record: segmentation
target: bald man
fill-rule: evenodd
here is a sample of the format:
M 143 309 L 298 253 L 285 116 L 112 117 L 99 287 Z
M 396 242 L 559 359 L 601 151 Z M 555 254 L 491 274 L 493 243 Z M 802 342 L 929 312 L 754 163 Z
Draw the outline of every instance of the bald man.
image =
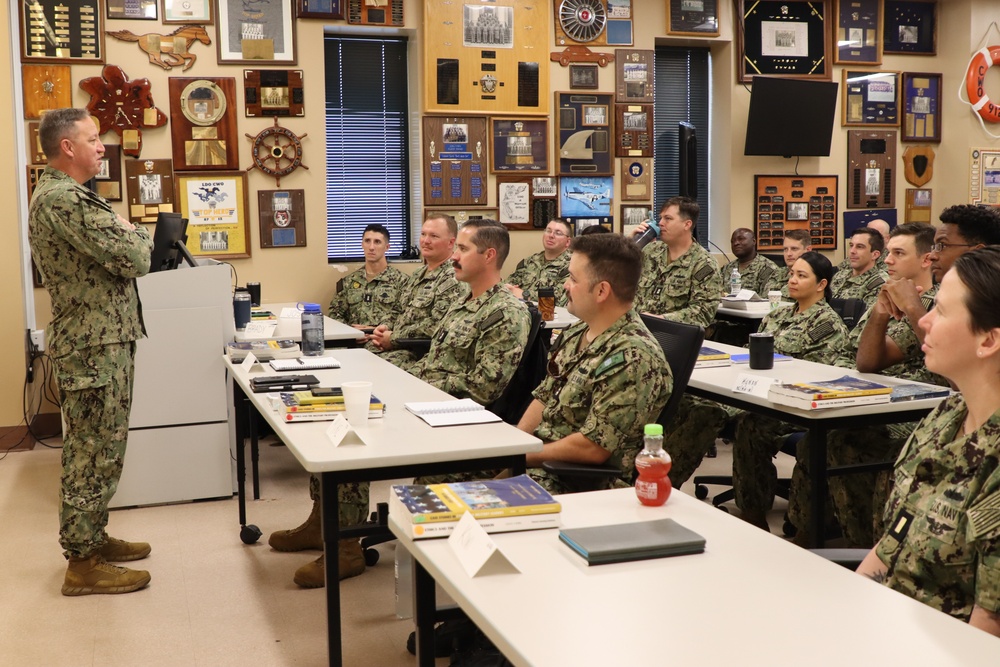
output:
M 757 253 L 756 240 L 753 231 L 747 228 L 739 228 L 733 231 L 731 238 L 731 249 L 736 258 L 724 266 L 721 271 L 724 287 L 728 288 L 730 278 L 734 268 L 738 268 L 743 289 L 750 289 L 762 296 L 766 296 L 767 287 L 778 268 L 771 260 Z

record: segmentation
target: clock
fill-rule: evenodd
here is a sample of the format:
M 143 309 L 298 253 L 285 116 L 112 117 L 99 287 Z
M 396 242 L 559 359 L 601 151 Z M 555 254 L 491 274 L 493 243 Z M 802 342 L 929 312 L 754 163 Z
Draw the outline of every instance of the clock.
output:
M 236 112 L 235 79 L 231 77 L 215 78 L 195 78 L 171 77 L 169 81 L 171 112 L 171 132 L 174 169 L 180 171 L 213 170 L 239 170 L 239 163 Z
M 167 116 L 153 104 L 150 81 L 146 78 L 130 80 L 120 67 L 112 65 L 104 65 L 101 77 L 90 77 L 80 81 L 80 87 L 92 96 L 86 107 L 98 121 L 100 134 L 113 130 L 119 135 L 123 153 L 128 156 L 140 157 L 142 141 L 142 128 L 161 127 L 167 123 Z
M 24 112 L 24 119 L 38 119 L 44 111 L 72 106 L 72 91 L 70 77 L 70 66 L 66 65 L 23 65 L 22 69 Z

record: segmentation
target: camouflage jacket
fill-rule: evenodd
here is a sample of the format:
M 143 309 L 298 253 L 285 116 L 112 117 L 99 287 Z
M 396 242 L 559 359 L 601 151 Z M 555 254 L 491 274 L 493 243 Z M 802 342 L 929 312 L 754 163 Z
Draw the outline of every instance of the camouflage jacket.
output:
M 389 328 L 393 331 L 392 338 L 428 338 L 434 335 L 448 310 L 456 303 L 464 299 L 468 292 L 468 286 L 455 280 L 454 269 L 450 261 L 446 261 L 432 271 L 428 271 L 426 265 L 413 274 L 400 288 L 400 309 Z
M 653 242 L 643 248 L 643 267 L 634 304 L 636 312 L 647 312 L 675 321 L 707 327 L 713 322 L 723 291 L 723 285 L 716 262 L 702 246 L 695 241 L 689 250 L 674 261 L 670 262 L 666 242 Z
M 550 355 L 547 376 L 532 395 L 543 404 L 542 419 L 534 434 L 548 443 L 578 432 L 612 453 L 608 464 L 620 465 L 624 476 L 632 475 L 635 457 L 642 447 L 644 424 L 655 422 L 669 398 L 672 387 L 672 375 L 661 348 L 634 310 L 623 316 L 587 346 L 580 350 L 581 340 L 588 328 L 586 322 L 580 322 L 565 330 L 554 345 Z
M 564 285 L 568 277 L 568 267 L 571 253 L 567 250 L 551 261 L 546 260 L 543 252 L 536 253 L 520 261 L 506 282 L 521 288 L 525 300 L 536 301 L 538 287 L 551 287 L 555 288 L 556 305 L 565 306 L 567 300 L 565 293 Z
M 374 326 L 391 322 L 400 306 L 400 292 L 403 285 L 407 280 L 407 276 L 391 265 L 369 280 L 366 275 L 365 266 L 362 267 L 338 281 L 337 293 L 330 302 L 329 314 L 331 318 L 350 325 L 358 324 Z
M 510 293 L 503 284 L 498 283 L 476 298 L 469 296 L 461 303 L 454 306 L 444 318 L 427 354 L 407 370 L 432 385 L 458 398 L 471 398 L 483 406 L 497 399 L 511 380 L 524 352 L 530 330 L 530 316 L 526 306 Z
M 121 225 L 109 204 L 60 170 L 47 166 L 39 179 L 31 200 L 29 216 L 29 239 L 33 258 L 51 298 L 52 316 L 46 335 L 52 357 L 59 358 L 84 347 L 133 341 L 145 336 L 135 278 L 149 272 L 153 239 L 142 226 L 133 231 Z
M 788 300 L 790 296 L 788 289 L 788 281 L 790 273 L 790 268 L 786 266 L 778 267 L 771 277 L 765 291 L 781 291 L 783 299 Z
M 832 279 L 831 287 L 833 298 L 844 299 L 852 298 L 863 300 L 869 308 L 874 303 L 882 286 L 886 281 L 888 277 L 884 269 L 880 268 L 877 263 L 873 267 L 858 276 L 854 276 L 851 270 L 837 272 Z
M 887 531 L 876 546 L 876 554 L 888 569 L 885 585 L 964 621 L 968 621 L 975 603 L 990 613 L 1000 612 L 1000 448 L 1000 410 L 973 434 L 963 435 L 961 430 L 968 411 L 963 396 L 956 394 L 946 399 L 919 424 L 904 447 L 896 463 L 893 489 L 884 513 Z
M 802 313 L 796 313 L 797 304 L 784 305 L 774 309 L 763 319 L 760 332 L 774 334 L 774 351 L 794 358 L 832 365 L 846 341 L 848 333 L 846 327 L 838 315 L 823 299 Z
M 758 253 L 748 266 L 744 269 L 739 269 L 739 259 L 733 260 L 720 269 L 720 273 L 723 283 L 723 291 L 728 292 L 733 269 L 737 268 L 740 272 L 742 289 L 751 289 L 759 295 L 765 297 L 774 275 L 778 271 L 778 267 L 769 259 Z

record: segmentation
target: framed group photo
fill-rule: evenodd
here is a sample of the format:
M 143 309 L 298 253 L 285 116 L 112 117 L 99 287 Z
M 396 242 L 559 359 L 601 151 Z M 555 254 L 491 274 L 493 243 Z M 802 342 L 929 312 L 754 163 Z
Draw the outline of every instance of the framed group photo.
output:
M 244 0 L 218 0 L 217 35 L 218 64 L 296 64 L 295 21 L 293 5 L 286 0 L 254 0 L 250 9 Z
M 830 0 L 797 1 L 739 0 L 739 21 L 743 28 L 736 30 L 738 41 L 738 82 L 749 83 L 756 76 L 770 76 L 830 80 L 832 67 L 829 26 L 826 19 L 830 14 Z

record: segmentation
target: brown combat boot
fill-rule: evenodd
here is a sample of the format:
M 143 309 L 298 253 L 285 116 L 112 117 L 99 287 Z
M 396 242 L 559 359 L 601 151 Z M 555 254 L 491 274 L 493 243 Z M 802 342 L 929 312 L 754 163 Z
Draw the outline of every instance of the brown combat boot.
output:
M 87 558 L 70 558 L 62 589 L 62 594 L 68 596 L 96 594 L 116 594 L 133 592 L 146 586 L 151 578 L 147 571 L 130 569 L 107 563 L 98 552 Z
M 100 555 L 105 561 L 112 562 L 127 562 L 142 559 L 148 556 L 151 552 L 151 548 L 149 544 L 144 542 L 129 542 L 108 536 L 105 543 L 98 551 Z
M 310 515 L 303 524 L 293 529 L 276 531 L 271 534 L 268 541 L 269 545 L 276 550 L 286 552 L 292 552 L 311 549 L 323 550 L 320 506 L 318 501 L 314 501 Z
M 366 565 L 360 543 L 354 539 L 340 540 L 338 547 L 339 565 L 339 576 L 340 580 L 360 575 L 364 572 Z M 305 588 L 320 588 L 325 586 L 325 554 L 316 560 L 301 567 L 296 571 L 293 580 L 299 586 Z

